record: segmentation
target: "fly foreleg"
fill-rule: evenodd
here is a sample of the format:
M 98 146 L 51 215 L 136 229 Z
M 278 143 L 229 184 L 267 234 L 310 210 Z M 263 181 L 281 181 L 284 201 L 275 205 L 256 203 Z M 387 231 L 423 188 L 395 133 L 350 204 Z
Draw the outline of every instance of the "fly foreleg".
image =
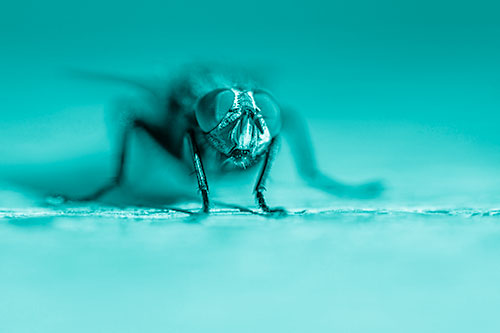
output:
M 192 158 L 193 160 L 193 164 L 197 178 L 198 183 L 198 187 L 201 193 L 202 197 L 202 201 L 203 205 L 202 210 L 205 214 L 209 212 L 209 196 L 208 198 L 209 189 L 205 172 L 203 166 L 199 150 L 196 141 L 195 136 L 193 131 L 188 131 L 188 138 L 191 149 Z
M 260 174 L 254 190 L 256 200 L 259 206 L 264 212 L 268 213 L 284 215 L 287 212 L 282 208 L 270 208 L 267 204 L 264 197 L 264 192 L 266 189 L 266 182 L 270 172 L 272 164 L 274 160 L 279 147 L 278 139 L 276 136 L 272 141 L 266 154 Z

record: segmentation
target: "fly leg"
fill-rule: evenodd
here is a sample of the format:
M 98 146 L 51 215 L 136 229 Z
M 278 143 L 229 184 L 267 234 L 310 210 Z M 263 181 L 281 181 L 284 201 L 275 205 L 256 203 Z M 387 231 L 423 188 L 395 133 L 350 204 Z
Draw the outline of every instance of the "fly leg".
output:
M 132 131 L 139 129 L 143 130 L 157 142 L 162 146 L 164 146 L 165 139 L 162 135 L 160 130 L 144 121 L 140 119 L 135 119 L 132 123 L 125 128 L 122 139 L 118 164 L 116 170 L 115 175 L 111 181 L 89 195 L 75 200 L 78 201 L 93 201 L 98 199 L 123 183 L 125 171 L 125 166 L 128 150 L 128 142 Z
M 336 196 L 351 198 L 363 198 L 365 199 L 377 197 L 383 190 L 383 184 L 377 181 L 354 185 L 345 184 L 329 177 L 321 172 L 317 167 L 309 132 L 307 128 L 305 120 L 297 113 L 293 110 L 287 109 L 282 111 L 283 131 L 287 136 L 299 174 L 304 180 L 312 186 Z
M 193 163 L 198 183 L 198 187 L 201 193 L 203 205 L 202 210 L 203 213 L 209 213 L 209 196 L 208 198 L 209 189 L 205 172 L 203 166 L 198 147 L 196 141 L 195 136 L 193 131 L 188 131 L 188 139 L 191 149 Z
M 73 201 L 94 201 L 98 199 L 123 183 L 125 164 L 127 153 L 127 146 L 130 134 L 134 128 L 134 126 L 127 125 L 123 133 L 118 163 L 116 167 L 116 171 L 114 176 L 112 180 L 94 192 L 86 196 L 76 199 L 70 199 Z
M 262 168 L 257 182 L 254 191 L 257 202 L 259 206 L 264 212 L 274 214 L 282 215 L 286 215 L 286 211 L 282 208 L 270 208 L 267 204 L 265 200 L 263 192 L 266 190 L 265 186 L 271 167 L 276 155 L 278 148 L 278 138 L 274 138 L 271 143 L 269 149 L 266 154 Z

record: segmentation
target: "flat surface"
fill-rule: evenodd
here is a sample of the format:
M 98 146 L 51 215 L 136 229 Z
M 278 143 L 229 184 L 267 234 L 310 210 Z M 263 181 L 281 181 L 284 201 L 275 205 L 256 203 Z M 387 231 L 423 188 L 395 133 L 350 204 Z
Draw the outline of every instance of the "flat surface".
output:
M 500 305 L 500 246 L 500 211 L 451 210 L 447 211 L 408 211 L 348 209 L 310 212 L 282 219 L 271 219 L 223 210 L 208 218 L 194 220 L 176 213 L 156 209 L 76 208 L 62 209 L 21 209 L 0 211 L 0 259 L 2 273 L 0 277 L 2 330 L 6 332 L 109 332 L 163 331 L 178 332 L 212 331 L 233 332 L 277 331 L 300 332 L 308 331 L 323 332 L 337 331 L 352 332 L 382 331 L 431 332 L 468 332 L 479 327 L 482 332 L 497 332 L 499 325 L 497 310 Z
M 390 188 L 382 198 L 370 201 L 340 200 L 301 186 L 282 188 L 277 180 L 268 197 L 274 201 L 289 202 L 290 216 L 278 219 L 263 217 L 249 204 L 245 212 L 215 204 L 212 215 L 205 217 L 196 216 L 199 202 L 178 202 L 171 208 L 105 205 L 97 203 L 65 204 L 18 190 L 2 191 L 0 198 L 11 206 L 0 210 L 0 250 L 1 328 L 7 332 L 109 332 L 163 331 L 176 332 L 216 331 L 221 332 L 285 331 L 290 332 L 383 332 L 470 332 L 480 327 L 481 332 L 496 332 L 500 326 L 497 313 L 500 303 L 500 208 L 455 208 L 450 203 L 468 199 L 449 194 L 446 205 L 424 205 L 425 197 L 405 199 L 401 190 Z M 231 201 L 246 196 L 233 189 Z

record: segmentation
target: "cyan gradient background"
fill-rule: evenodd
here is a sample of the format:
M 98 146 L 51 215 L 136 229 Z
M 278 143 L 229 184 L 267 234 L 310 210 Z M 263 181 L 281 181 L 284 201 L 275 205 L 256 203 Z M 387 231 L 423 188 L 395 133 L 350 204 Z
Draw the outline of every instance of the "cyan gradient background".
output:
M 277 96 L 307 116 L 322 169 L 336 178 L 353 182 L 381 177 L 389 187 L 381 199 L 370 201 L 339 200 L 306 188 L 296 178 L 286 144 L 278 160 L 269 193 L 269 201 L 286 207 L 402 209 L 495 209 L 500 201 L 500 19 L 500 5 L 497 1 L 332 1 L 280 2 L 264 1 L 182 2 L 176 1 L 83 1 L 3 1 L 0 6 L 0 206 L 6 209 L 38 206 L 42 199 L 38 194 L 53 191 L 87 192 L 110 176 L 113 147 L 108 108 L 118 96 L 134 94 L 130 88 L 78 80 L 67 75 L 67 69 L 85 69 L 143 77 L 165 76 L 179 65 L 199 61 L 225 62 L 251 68 L 268 78 Z M 497 332 L 500 326 L 495 314 L 500 305 L 499 224 L 495 217 L 467 219 L 460 216 L 367 216 L 363 214 L 273 221 L 256 218 L 216 217 L 194 226 L 177 222 L 151 223 L 128 220 L 65 217 L 0 221 L 0 332 L 218 331 L 357 332 Z M 249 190 L 242 203 L 253 205 Z M 230 190 L 222 198 L 236 199 Z
M 290 2 L 196 2 L 183 5 L 172 2 L 98 2 L 72 3 L 48 2 L 2 3 L 0 39 L 1 46 L 1 155 L 6 164 L 62 160 L 104 150 L 108 140 L 105 124 L 105 110 L 116 96 L 130 91 L 119 87 L 79 81 L 66 75 L 67 69 L 85 69 L 140 76 L 165 76 L 179 65 L 199 61 L 216 61 L 245 66 L 265 74 L 274 84 L 272 89 L 282 100 L 302 111 L 310 121 L 321 163 L 339 177 L 352 180 L 363 178 L 382 177 L 399 189 L 418 178 L 417 186 L 434 175 L 441 184 L 462 193 L 484 186 L 498 185 L 496 166 L 500 161 L 498 132 L 500 27 L 498 18 L 499 6 L 493 2 L 434 1 L 402 2 L 394 1 Z

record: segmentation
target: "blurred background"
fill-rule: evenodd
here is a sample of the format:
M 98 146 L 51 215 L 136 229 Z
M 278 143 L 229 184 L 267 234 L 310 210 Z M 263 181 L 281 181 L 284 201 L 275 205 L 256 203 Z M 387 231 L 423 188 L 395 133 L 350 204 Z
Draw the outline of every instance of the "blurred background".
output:
M 451 209 L 495 210 L 500 202 L 500 60 L 500 2 L 491 0 L 349 1 L 150 1 L 20 1 L 0 3 L 0 206 L 4 210 L 43 206 L 43 196 L 53 193 L 87 193 L 111 177 L 116 145 L 111 107 L 118 98 L 138 95 L 126 86 L 80 80 L 67 74 L 70 68 L 145 78 L 165 78 L 185 63 L 212 61 L 245 67 L 266 77 L 279 100 L 298 109 L 308 120 L 321 170 L 348 183 L 382 178 L 388 188 L 380 199 L 368 201 L 341 200 L 305 187 L 296 176 L 287 145 L 283 145 L 268 191 L 269 202 L 289 208 Z M 0 332 L 104 331 L 201 331 L 328 331 L 359 332 L 376 331 L 437 332 L 474 330 L 497 332 L 494 310 L 499 307 L 498 222 L 487 218 L 395 216 L 342 216 L 268 222 L 257 218 L 209 218 L 204 225 L 134 223 L 135 219 L 57 218 L 4 219 L 0 228 L 0 263 L 2 292 Z M 240 202 L 253 206 L 249 182 L 248 187 Z M 222 200 L 237 200 L 234 189 L 221 194 Z M 159 160 L 158 169 L 169 164 Z M 168 173 L 151 181 L 168 178 Z
M 116 97 L 134 94 L 133 90 L 117 85 L 85 81 L 67 75 L 67 69 L 92 70 L 138 77 L 165 77 L 186 63 L 215 61 L 249 68 L 268 78 L 281 101 L 300 110 L 309 121 L 321 167 L 334 176 L 349 182 L 382 177 L 398 198 L 413 196 L 429 199 L 433 193 L 443 200 L 452 193 L 470 194 L 464 201 L 489 193 L 477 203 L 490 199 L 500 184 L 497 168 L 500 163 L 500 136 L 497 126 L 499 118 L 500 26 L 498 15 L 500 5 L 493 1 L 390 1 L 280 2 L 258 1 L 247 3 L 229 1 L 176 3 L 155 1 L 91 1 L 77 3 L 25 1 L 1 4 L 0 15 L 0 108 L 0 170 L 7 178 L 32 184 L 48 178 L 37 173 L 58 169 L 59 179 L 64 173 L 67 187 L 84 186 L 71 181 L 76 166 L 85 169 L 102 165 L 114 148 L 105 116 Z M 108 165 L 85 176 L 110 177 Z M 27 171 L 20 166 L 38 164 L 36 170 Z M 103 179 L 88 180 L 84 183 L 98 184 Z M 285 182 L 293 174 L 283 171 Z M 283 170 L 287 170 L 288 162 L 282 162 Z

